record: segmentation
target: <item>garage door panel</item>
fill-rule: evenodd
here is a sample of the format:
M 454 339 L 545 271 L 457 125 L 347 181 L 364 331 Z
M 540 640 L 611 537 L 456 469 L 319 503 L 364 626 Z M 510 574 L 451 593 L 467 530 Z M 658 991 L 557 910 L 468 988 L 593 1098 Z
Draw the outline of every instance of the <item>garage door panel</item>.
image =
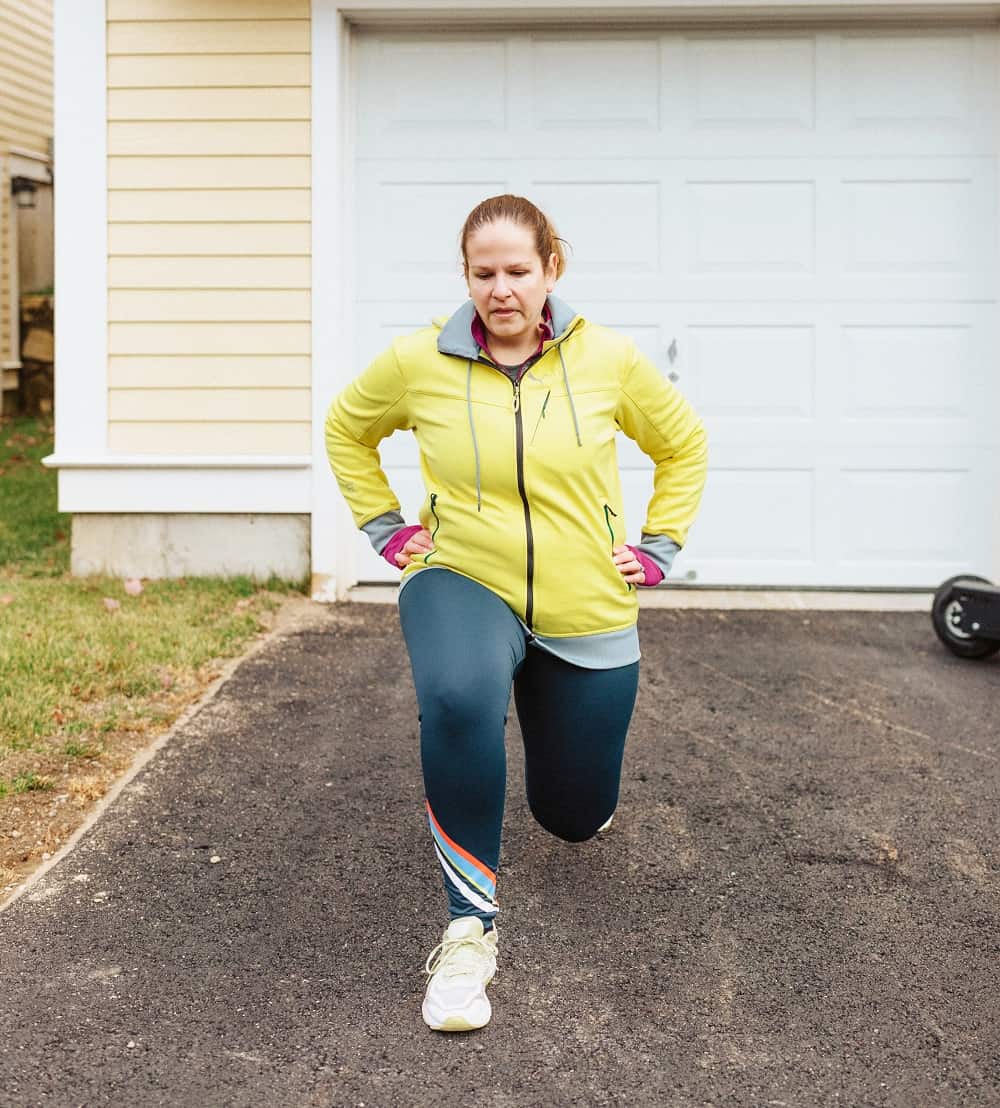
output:
M 813 129 L 816 124 L 815 84 L 816 58 L 816 39 L 810 35 L 689 37 L 685 45 L 685 83 L 688 117 L 692 128 L 717 132 L 723 129 L 758 129 L 763 125 L 799 131 Z
M 437 135 L 468 141 L 503 133 L 508 125 L 506 95 L 509 44 L 504 37 L 478 36 L 475 48 L 477 88 L 490 90 L 487 95 L 470 95 L 469 41 L 420 35 L 379 38 L 362 36 L 358 45 L 359 84 L 356 136 L 362 156 L 409 139 L 417 144 Z
M 855 129 L 909 128 L 936 132 L 944 129 L 974 131 L 976 127 L 977 84 L 987 75 L 976 65 L 987 39 L 975 31 L 938 30 L 940 31 L 863 33 L 845 33 L 841 41 L 844 124 Z
M 941 323 L 904 326 L 884 323 L 872 325 L 846 325 L 843 329 L 843 418 L 866 421 L 878 420 L 957 421 L 968 425 L 976 371 L 974 337 L 970 326 Z
M 539 130 L 548 132 L 566 130 L 575 133 L 580 141 L 588 142 L 593 132 L 626 129 L 636 133 L 636 137 L 660 128 L 660 61 L 658 36 L 567 36 L 533 35 L 531 42 L 531 123 Z
M 970 511 L 968 488 L 971 478 L 969 471 L 960 469 L 902 468 L 868 470 L 854 468 L 843 471 L 840 492 L 841 549 L 843 561 L 904 565 L 936 560 L 957 562 L 975 545 L 975 524 Z
M 975 209 L 972 176 L 961 176 L 950 179 L 904 180 L 873 179 L 844 181 L 844 270 L 851 275 L 873 271 L 912 273 L 968 272 L 978 252 L 974 248 Z

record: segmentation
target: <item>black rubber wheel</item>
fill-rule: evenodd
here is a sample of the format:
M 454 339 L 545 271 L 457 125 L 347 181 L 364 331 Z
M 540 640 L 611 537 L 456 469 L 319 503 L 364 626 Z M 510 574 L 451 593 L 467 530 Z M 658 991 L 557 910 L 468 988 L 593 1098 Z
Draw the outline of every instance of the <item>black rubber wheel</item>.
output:
M 972 574 L 963 574 L 948 579 L 936 590 L 932 607 L 932 620 L 935 632 L 943 644 L 957 656 L 968 659 L 983 659 L 1000 651 L 1000 641 L 989 639 L 980 639 L 962 632 L 957 626 L 957 620 L 962 611 L 961 602 L 956 594 L 955 584 L 962 582 L 990 584 L 987 579 Z

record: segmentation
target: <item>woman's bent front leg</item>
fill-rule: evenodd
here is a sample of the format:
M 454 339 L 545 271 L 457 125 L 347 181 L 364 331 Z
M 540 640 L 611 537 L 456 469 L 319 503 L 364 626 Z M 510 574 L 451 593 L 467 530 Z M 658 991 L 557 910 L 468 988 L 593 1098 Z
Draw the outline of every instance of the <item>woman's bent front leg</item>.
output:
M 508 607 L 496 595 L 475 582 L 444 569 L 426 569 L 416 574 L 404 587 L 399 598 L 400 619 L 411 662 L 420 713 L 421 755 L 429 822 L 435 850 L 445 878 L 451 917 L 478 916 L 488 930 L 497 912 L 496 883 L 506 780 L 504 729 L 513 676 L 525 655 L 524 633 Z
M 535 819 L 553 835 L 573 843 L 589 839 L 610 819 L 617 805 L 624 748 L 637 691 L 639 663 L 599 670 L 581 668 L 534 648 L 517 676 L 513 690 L 524 742 L 527 798 Z

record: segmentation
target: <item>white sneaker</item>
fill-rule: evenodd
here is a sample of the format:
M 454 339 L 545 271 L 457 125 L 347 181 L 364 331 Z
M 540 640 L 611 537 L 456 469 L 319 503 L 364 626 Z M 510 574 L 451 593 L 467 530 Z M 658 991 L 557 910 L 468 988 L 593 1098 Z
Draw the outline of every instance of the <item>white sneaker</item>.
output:
M 452 920 L 444 934 L 443 940 L 429 955 L 425 966 L 429 979 L 422 1007 L 423 1021 L 434 1031 L 467 1031 L 484 1027 L 491 1019 L 491 1006 L 484 989 L 493 978 L 497 969 L 497 936 L 495 928 L 484 935 L 482 920 L 476 917 L 464 917 Z
M 611 827 L 613 822 L 614 816 L 614 812 L 606 822 L 601 825 L 597 830 L 596 834 L 601 834 L 608 831 Z

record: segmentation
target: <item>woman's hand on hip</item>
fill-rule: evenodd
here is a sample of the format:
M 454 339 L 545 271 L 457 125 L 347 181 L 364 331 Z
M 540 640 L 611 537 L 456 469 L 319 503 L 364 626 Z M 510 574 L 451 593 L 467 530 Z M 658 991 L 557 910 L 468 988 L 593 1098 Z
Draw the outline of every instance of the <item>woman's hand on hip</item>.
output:
M 426 529 L 421 529 L 409 538 L 400 552 L 396 553 L 395 560 L 399 567 L 403 568 L 416 558 L 425 556 L 434 549 L 430 532 Z
M 613 547 L 613 558 L 615 565 L 627 583 L 635 585 L 641 585 L 645 583 L 645 571 L 630 547 L 624 544 Z

